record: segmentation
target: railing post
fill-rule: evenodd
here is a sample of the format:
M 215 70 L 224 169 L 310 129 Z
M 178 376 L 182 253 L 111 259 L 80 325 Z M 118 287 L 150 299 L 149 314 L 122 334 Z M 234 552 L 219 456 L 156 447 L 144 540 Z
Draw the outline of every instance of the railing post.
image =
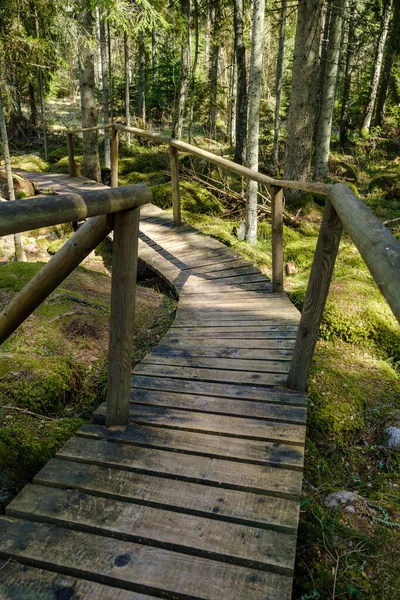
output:
M 132 346 L 133 326 L 136 286 L 138 246 L 138 235 L 140 208 L 114 214 L 114 231 L 112 261 L 112 280 L 108 370 L 108 380 L 106 426 L 125 425 L 129 422 L 129 412 L 132 358 Z
M 77 167 L 74 158 L 74 153 L 73 134 L 71 133 L 67 133 L 67 143 L 68 153 L 69 169 L 69 173 L 70 177 L 77 177 Z
M 272 223 L 272 282 L 273 292 L 280 293 L 284 292 L 283 283 L 283 188 L 272 185 L 270 189 L 271 195 Z
M 118 130 L 114 127 L 112 127 L 111 132 L 111 187 L 118 187 L 118 155 L 119 137 Z
M 294 390 L 302 392 L 306 390 L 308 376 L 329 289 L 341 237 L 343 228 L 341 220 L 328 199 L 326 203 L 309 280 L 304 304 L 288 378 L 288 387 Z
M 171 184 L 172 190 L 173 214 L 174 225 L 178 227 L 182 224 L 181 215 L 180 191 L 179 182 L 178 150 L 174 147 L 170 145 L 169 147 L 170 155 Z

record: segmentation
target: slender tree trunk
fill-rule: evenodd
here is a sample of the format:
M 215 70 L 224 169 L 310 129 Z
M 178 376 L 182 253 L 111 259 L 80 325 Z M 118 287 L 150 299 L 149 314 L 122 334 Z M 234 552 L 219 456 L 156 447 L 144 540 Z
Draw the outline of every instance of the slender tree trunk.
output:
M 374 125 L 380 127 L 383 125 L 386 101 L 388 93 L 390 79 L 395 57 L 400 53 L 400 0 L 395 0 L 393 4 L 393 17 L 390 28 L 387 50 L 384 57 L 383 68 L 381 73 L 375 113 Z
M 244 0 L 234 0 L 234 20 L 237 73 L 236 106 L 236 141 L 234 161 L 242 165 L 245 160 L 247 124 L 247 85 L 246 62 L 246 51 L 244 43 L 243 26 Z
M 173 137 L 180 139 L 182 135 L 185 112 L 187 93 L 189 81 L 191 45 L 191 33 L 190 29 L 191 11 L 191 4 L 190 0 L 181 0 L 182 13 L 183 13 L 185 20 L 185 38 L 182 40 L 181 53 L 180 88 L 173 129 Z
M 196 77 L 199 54 L 199 25 L 198 4 L 198 0 L 194 0 L 194 11 L 195 33 L 195 39 L 194 58 L 192 68 L 190 88 L 190 100 L 188 132 L 188 139 L 190 143 L 192 139 L 193 122 L 194 116 L 194 97 Z
M 110 121 L 113 121 L 114 108 L 113 104 L 114 100 L 113 75 L 112 66 L 112 57 L 111 40 L 111 36 L 110 23 L 111 22 L 107 21 L 107 41 L 108 63 L 108 74 L 109 96 L 109 107 Z
M 43 81 L 43 74 L 42 67 L 38 65 L 38 72 L 39 92 L 40 102 L 41 118 L 43 135 L 43 139 L 45 159 L 47 160 L 48 156 L 47 131 L 46 123 L 45 106 L 44 96 Z M 35 23 L 36 37 L 39 41 L 39 23 L 36 8 L 35 6 Z M 40 58 L 38 55 L 37 60 L 40 65 Z
M 142 122 L 144 127 L 146 119 L 145 98 L 145 68 L 146 64 L 145 47 L 144 32 L 139 30 L 138 49 L 138 115 Z
M 158 40 L 157 31 L 154 27 L 152 30 L 152 79 L 153 93 L 153 97 L 155 94 L 155 89 L 157 82 L 157 50 Z
M 210 7 L 207 3 L 206 22 L 205 47 L 205 71 L 207 75 L 208 75 L 210 67 L 210 61 L 209 63 L 210 55 L 210 36 L 211 28 Z
M 97 105 L 95 89 L 94 51 L 91 42 L 94 32 L 95 20 L 92 12 L 85 10 L 80 15 L 80 22 L 84 31 L 86 39 L 83 41 L 80 54 L 79 73 L 82 120 L 82 127 L 85 128 L 97 126 Z M 83 132 L 83 172 L 85 177 L 100 182 L 101 176 L 98 147 L 98 131 Z
M 237 79 L 237 70 L 236 53 L 234 48 L 232 53 L 231 60 L 230 76 L 229 85 L 229 96 L 228 119 L 228 125 L 227 130 L 230 142 L 232 148 L 236 143 L 236 101 Z
M 126 31 L 124 34 L 124 96 L 125 116 L 125 120 L 126 126 L 130 127 L 130 97 L 129 60 L 129 52 L 128 37 Z M 131 138 L 130 133 L 126 133 L 126 141 L 128 148 L 131 142 Z
M 285 31 L 287 12 L 287 0 L 283 0 L 281 10 L 279 36 L 279 44 L 278 48 L 276 72 L 275 85 L 275 93 L 276 99 L 274 125 L 274 140 L 273 159 L 275 172 L 278 172 L 279 168 L 279 141 L 280 119 L 280 114 L 281 96 L 283 77 L 283 70 L 285 46 Z
M 249 87 L 248 116 L 247 150 L 246 154 L 247 166 L 254 170 L 258 170 L 259 134 L 259 121 L 261 90 L 261 81 L 263 50 L 263 43 L 265 0 L 253 0 L 252 31 L 252 40 L 250 64 Z M 250 180 L 247 187 L 246 220 L 245 237 L 250 243 L 255 244 L 257 237 L 257 191 L 258 187 L 257 182 Z
M 36 100 L 35 91 L 34 86 L 32 82 L 29 82 L 28 89 L 29 100 L 30 112 L 30 121 L 32 125 L 36 128 L 37 128 L 38 124 L 38 116 Z
M 347 139 L 348 110 L 351 86 L 351 78 L 354 61 L 354 47 L 356 39 L 356 33 L 355 12 L 357 4 L 356 0 L 353 0 L 349 7 L 349 20 L 347 40 L 347 47 L 343 80 L 343 85 L 341 99 L 340 119 L 339 126 L 339 140 L 340 146 L 342 149 L 346 145 Z
M 219 56 L 220 48 L 219 43 L 215 43 L 213 41 L 211 53 L 210 85 L 210 102 L 209 125 L 209 134 L 211 139 L 216 139 L 216 126 L 217 104 L 218 71 L 219 60 Z
M 316 178 L 326 179 L 328 175 L 328 167 L 332 122 L 335 99 L 339 59 L 340 46 L 342 34 L 342 28 L 345 4 L 345 0 L 336 0 L 332 10 L 330 20 L 328 49 L 326 55 L 325 76 L 321 98 L 317 140 L 316 145 L 315 171 L 314 175 Z
M 15 198 L 11 162 L 9 150 L 8 138 L 5 120 L 2 94 L 0 91 L 0 130 L 2 143 L 8 191 L 9 200 L 14 202 Z M 26 262 L 26 258 L 21 239 L 21 233 L 14 234 L 15 257 L 18 262 Z
M 106 31 L 105 22 L 102 13 L 100 12 L 99 26 L 101 65 L 101 78 L 102 100 L 102 110 L 103 124 L 108 124 L 110 120 L 109 113 L 109 95 L 107 59 L 107 54 Z M 111 168 L 111 147 L 110 130 L 106 129 L 104 132 L 104 159 L 105 167 L 109 169 Z
M 382 24 L 377 46 L 375 63 L 370 86 L 369 96 L 362 127 L 362 134 L 368 134 L 370 127 L 375 105 L 383 59 L 386 40 L 388 32 L 392 6 L 392 0 L 389 0 L 384 9 Z
M 327 59 L 328 46 L 330 21 L 332 12 L 332 7 L 334 0 L 327 0 L 326 4 L 323 4 L 321 11 L 321 23 L 320 34 L 319 55 L 317 71 L 318 82 L 316 87 L 315 108 L 315 118 L 313 139 L 315 142 L 318 134 L 318 129 L 322 95 L 324 84 Z
M 290 100 L 284 174 L 284 179 L 305 181 L 310 178 L 312 151 L 312 145 L 315 115 L 316 86 L 318 79 L 318 63 L 320 36 L 322 0 L 301 0 L 299 4 L 297 21 Z M 284 193 L 287 199 L 295 197 L 300 193 Z

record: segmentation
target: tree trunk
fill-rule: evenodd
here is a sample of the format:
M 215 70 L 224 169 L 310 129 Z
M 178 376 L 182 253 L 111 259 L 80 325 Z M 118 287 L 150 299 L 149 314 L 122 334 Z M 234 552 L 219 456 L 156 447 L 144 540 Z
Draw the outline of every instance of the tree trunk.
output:
M 29 98 L 30 112 L 30 122 L 36 129 L 38 125 L 38 114 L 36 100 L 35 91 L 34 86 L 32 82 L 29 82 L 28 89 Z
M 189 114 L 188 135 L 188 139 L 191 143 L 192 136 L 194 113 L 194 99 L 195 85 L 197 69 L 199 53 L 199 25 L 198 4 L 198 0 L 194 0 L 194 10 L 195 32 L 195 41 L 194 58 L 192 68 L 190 88 L 190 103 Z
M 130 96 L 129 63 L 129 52 L 128 37 L 126 31 L 124 34 L 124 95 L 125 117 L 125 122 L 126 126 L 130 127 Z M 131 142 L 131 138 L 130 133 L 126 132 L 126 141 L 128 148 Z
M 113 122 L 113 117 L 114 109 L 113 111 L 114 94 L 113 81 L 112 62 L 111 39 L 110 21 L 107 21 L 107 41 L 108 63 L 108 73 L 109 95 L 109 107 L 110 121 Z
M 393 17 L 390 28 L 387 50 L 385 53 L 383 67 L 381 74 L 376 106 L 374 125 L 382 128 L 384 117 L 386 100 L 388 93 L 390 79 L 395 57 L 400 51 L 400 38 L 399 34 L 400 28 L 400 0 L 395 0 L 393 6 Z
M 157 31 L 154 27 L 152 30 L 152 79 L 153 93 L 153 97 L 155 94 L 155 89 L 157 82 L 157 48 L 158 42 Z
M 43 136 L 44 152 L 46 161 L 48 159 L 48 155 L 47 132 L 46 123 L 45 106 L 44 99 L 43 78 L 43 74 L 42 67 L 38 65 L 39 98 L 40 97 L 41 122 L 42 126 Z M 39 41 L 39 23 L 36 8 L 35 6 L 35 23 L 36 37 Z M 40 65 L 40 58 L 38 55 L 37 60 Z
M 235 44 L 237 71 L 236 106 L 236 143 L 234 161 L 242 165 L 245 160 L 247 124 L 247 85 L 246 62 L 246 51 L 243 36 L 243 24 L 244 0 L 234 0 L 234 14 Z
M 217 103 L 218 70 L 219 58 L 220 46 L 218 42 L 214 40 L 214 36 L 213 38 L 211 57 L 210 82 L 210 102 L 209 125 L 209 134 L 211 139 L 216 139 L 216 125 Z
M 82 44 L 80 55 L 79 71 L 82 123 L 82 128 L 93 127 L 97 125 L 97 107 L 95 87 L 94 49 L 91 42 L 94 34 L 95 19 L 91 11 L 84 10 L 80 15 L 80 22 L 86 37 Z M 98 147 L 98 131 L 83 132 L 83 170 L 84 176 L 95 181 L 101 182 L 101 176 Z
M 280 113 L 281 95 L 283 76 L 284 53 L 285 49 L 285 31 L 287 11 L 287 0 L 283 0 L 281 10 L 281 17 L 279 35 L 279 44 L 277 58 L 275 86 L 276 105 L 275 106 L 274 131 L 274 140 L 273 159 L 275 172 L 277 173 L 279 169 L 279 141 L 280 119 Z
M 191 18 L 191 4 L 190 0 L 181 0 L 181 6 L 185 21 L 185 37 L 182 41 L 181 52 L 180 87 L 174 122 L 172 135 L 178 139 L 182 137 L 183 126 L 185 113 L 186 100 L 189 81 L 190 64 L 191 42 L 190 20 Z
M 351 86 L 351 78 L 355 56 L 354 49 L 356 38 L 356 31 L 355 12 L 357 4 L 356 0 L 353 0 L 349 8 L 349 20 L 347 42 L 347 49 L 345 63 L 345 67 L 343 79 L 343 84 L 341 100 L 340 120 L 339 127 L 339 140 L 340 148 L 343 149 L 347 141 L 348 110 Z
M 375 64 L 371 81 L 368 101 L 363 122 L 362 129 L 362 134 L 368 134 L 371 124 L 372 117 L 375 105 L 383 59 L 385 45 L 388 32 L 392 6 L 392 0 L 390 0 L 384 8 L 381 30 L 379 36 L 377 46 Z
M 342 32 L 342 28 L 345 4 L 345 0 L 335 0 L 335 3 L 331 10 L 329 33 L 329 41 L 326 56 L 325 75 L 321 98 L 316 149 L 315 167 L 314 178 L 326 179 L 328 175 L 328 167 L 332 122 L 335 99 L 340 47 Z
M 263 50 L 263 43 L 265 0 L 253 0 L 252 31 L 252 40 L 250 64 L 249 87 L 248 116 L 247 148 L 246 157 L 248 167 L 254 170 L 258 170 L 259 132 L 259 121 L 261 90 L 261 81 Z M 250 180 L 247 187 L 246 218 L 245 237 L 251 244 L 255 244 L 257 237 L 257 192 L 258 186 L 257 182 Z
M 208 75 L 210 66 L 209 62 L 210 50 L 210 32 L 211 28 L 210 7 L 207 3 L 206 22 L 205 47 L 205 71 Z
M 102 104 L 103 124 L 109 124 L 109 95 L 107 59 L 107 53 L 106 32 L 105 21 L 100 11 L 99 27 L 101 63 L 101 78 L 102 100 Z M 104 132 L 104 157 L 105 167 L 109 169 L 111 168 L 111 145 L 110 130 L 106 129 Z
M 321 24 L 320 33 L 319 54 L 317 72 L 318 82 L 316 87 L 315 108 L 315 116 L 313 138 L 315 142 L 318 134 L 319 117 L 320 115 L 321 102 L 324 84 L 327 58 L 329 35 L 330 19 L 331 19 L 333 0 L 327 0 L 326 4 L 323 4 L 321 11 Z
M 8 138 L 5 120 L 2 94 L 0 91 L 0 129 L 3 151 L 9 199 L 11 201 L 15 201 L 15 195 L 13 181 L 11 162 L 9 150 Z M 21 233 L 14 234 L 15 257 L 18 262 L 26 262 L 26 258 L 24 250 L 22 246 L 21 237 Z
M 310 179 L 313 134 L 315 115 L 316 86 L 318 79 L 318 63 L 320 36 L 322 0 L 301 0 L 299 4 L 297 22 L 293 66 L 293 71 L 288 121 L 288 129 L 286 149 L 284 175 L 284 179 L 304 181 Z M 286 198 L 298 196 L 299 192 L 286 193 Z
M 138 49 L 138 115 L 141 120 L 144 127 L 146 119 L 145 100 L 145 64 L 146 60 L 145 51 L 145 47 L 144 32 L 139 30 Z
M 237 79 L 237 70 L 236 53 L 234 48 L 232 53 L 231 60 L 230 76 L 229 85 L 229 95 L 228 118 L 228 123 L 227 132 L 229 137 L 231 148 L 236 144 L 236 101 Z

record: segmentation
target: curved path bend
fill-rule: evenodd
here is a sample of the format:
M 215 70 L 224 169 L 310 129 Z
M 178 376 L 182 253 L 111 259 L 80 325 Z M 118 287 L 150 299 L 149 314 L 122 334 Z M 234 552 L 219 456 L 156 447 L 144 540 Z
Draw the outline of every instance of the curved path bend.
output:
M 179 296 L 179 307 L 173 325 L 159 343 L 133 371 L 130 414 L 131 424 L 123 431 L 108 431 L 104 427 L 105 406 L 99 406 L 92 424 L 84 425 L 8 506 L 6 516 L 0 519 L 0 598 L 150 600 L 156 598 L 183 600 L 290 600 L 294 565 L 305 440 L 306 396 L 284 389 L 300 314 L 284 294 L 273 294 L 270 281 L 255 267 L 227 247 L 187 225 L 174 229 L 171 216 L 151 204 L 142 209 L 139 257 L 173 285 Z

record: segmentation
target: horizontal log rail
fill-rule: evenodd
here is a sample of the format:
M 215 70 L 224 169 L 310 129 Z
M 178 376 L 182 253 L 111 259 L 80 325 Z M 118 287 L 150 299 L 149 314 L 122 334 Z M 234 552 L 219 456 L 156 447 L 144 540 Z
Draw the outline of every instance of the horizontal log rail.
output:
M 288 380 L 288 387 L 302 392 L 306 390 L 309 371 L 328 294 L 343 227 L 353 241 L 367 265 L 377 285 L 400 323 L 400 244 L 367 207 L 345 184 L 329 184 L 281 180 L 275 179 L 190 144 L 158 133 L 114 123 L 108 125 L 112 130 L 112 153 L 111 176 L 112 186 L 118 186 L 118 132 L 126 132 L 168 145 L 170 150 L 171 176 L 174 222 L 177 227 L 182 223 L 180 201 L 178 151 L 185 152 L 208 161 L 220 167 L 269 187 L 271 191 L 272 221 L 273 292 L 283 292 L 283 189 L 293 189 L 327 196 L 326 203 L 311 271 Z M 73 155 L 72 130 L 68 134 L 69 143 L 70 175 L 76 171 Z M 105 125 L 96 127 L 102 129 Z M 75 132 L 86 131 L 81 129 Z
M 98 245 L 114 229 L 114 245 L 112 261 L 112 278 L 107 399 L 107 426 L 127 424 L 129 411 L 133 323 L 137 265 L 139 211 L 141 205 L 152 202 L 152 191 L 142 184 L 113 189 L 105 188 L 100 190 L 36 198 L 0 204 L 0 236 L 52 225 L 89 218 L 84 224 L 40 270 L 0 313 L 0 345 L 4 342 L 17 328 Z

